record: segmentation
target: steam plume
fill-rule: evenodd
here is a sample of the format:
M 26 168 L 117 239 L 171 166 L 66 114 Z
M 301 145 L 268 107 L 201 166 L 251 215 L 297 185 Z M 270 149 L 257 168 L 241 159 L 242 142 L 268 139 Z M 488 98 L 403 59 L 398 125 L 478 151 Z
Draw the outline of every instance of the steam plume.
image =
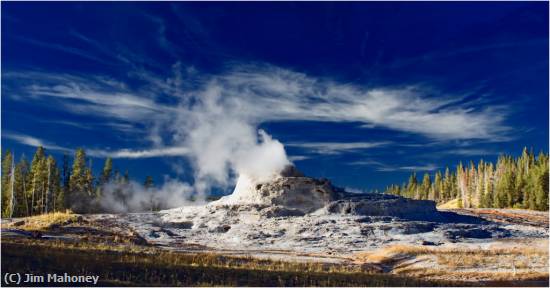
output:
M 170 126 L 174 143 L 180 143 L 189 150 L 187 156 L 193 166 L 195 179 L 194 188 L 200 193 L 206 192 L 213 186 L 227 187 L 235 183 L 235 176 L 244 174 L 260 182 L 268 180 L 290 163 L 282 144 L 262 130 L 257 130 L 258 120 L 250 116 L 247 110 L 248 104 L 242 103 L 236 98 L 223 97 L 222 89 L 213 83 L 203 91 L 197 93 L 193 98 L 193 104 L 182 103 L 179 108 L 181 112 Z

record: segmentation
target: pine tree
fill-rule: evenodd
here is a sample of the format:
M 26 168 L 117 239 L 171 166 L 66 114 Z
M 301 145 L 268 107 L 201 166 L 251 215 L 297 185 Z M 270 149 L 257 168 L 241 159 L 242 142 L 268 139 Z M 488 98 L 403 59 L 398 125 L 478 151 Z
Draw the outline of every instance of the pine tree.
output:
M 469 208 L 475 207 L 475 200 L 474 202 L 476 192 L 477 180 L 477 178 L 475 164 L 471 161 L 469 166 L 467 170 L 467 174 L 468 174 L 466 182 L 466 193 L 467 201 L 466 199 L 467 206 L 464 207 Z
M 109 156 L 105 161 L 103 169 L 99 178 L 98 184 L 96 188 L 96 193 L 95 197 L 98 199 L 102 197 L 100 196 L 104 193 L 102 191 L 104 187 L 104 186 L 112 180 L 112 171 L 113 167 L 112 160 Z
M 431 187 L 431 182 L 430 175 L 427 173 L 425 173 L 423 177 L 423 180 L 420 189 L 420 195 L 419 199 L 424 200 L 428 199 L 428 197 Z
M 100 184 L 103 185 L 107 183 L 111 180 L 112 174 L 113 165 L 112 160 L 109 156 L 105 161 L 104 167 L 100 178 Z
M 30 215 L 29 207 L 29 203 L 26 192 L 26 188 L 29 183 L 29 163 L 23 155 L 18 163 L 15 168 L 15 196 L 17 200 L 15 204 L 14 211 L 14 217 L 21 217 Z
M 13 155 L 8 149 L 4 154 L 2 160 L 2 172 L 1 170 L 2 176 L 1 181 L 2 189 L 1 187 L 2 199 L 2 217 L 10 217 L 12 211 L 12 207 L 10 206 L 12 202 L 11 183 L 12 169 Z
M 52 183 L 52 187 L 55 196 L 53 202 L 53 207 L 54 211 L 63 211 L 66 209 L 65 204 L 65 194 L 64 189 L 62 183 L 62 177 L 60 169 L 56 166 L 54 166 L 53 178 Z
M 484 176 L 485 172 L 485 162 L 481 159 L 477 167 L 477 172 L 474 165 L 473 169 L 474 167 L 475 179 L 475 184 L 473 200 L 474 200 L 473 206 L 477 208 L 481 207 L 482 205 L 484 185 L 484 180 L 485 180 Z
M 410 198 L 414 198 L 417 190 L 417 182 L 416 172 L 412 172 L 414 173 L 410 176 L 408 184 L 406 188 L 406 196 Z
M 45 157 L 45 153 L 44 148 L 40 146 L 36 151 L 31 162 L 30 181 L 27 193 L 29 199 L 30 197 L 30 215 L 34 215 L 41 212 L 40 206 L 42 202 L 40 198 L 42 191 L 44 187 L 44 180 Z
M 85 188 L 86 194 L 89 199 L 92 199 L 94 196 L 95 198 L 94 187 L 94 179 L 93 175 L 92 170 L 91 168 L 87 168 L 85 171 Z
M 524 199 L 526 196 L 525 194 L 529 192 L 526 189 L 528 172 L 529 168 L 530 156 L 529 152 L 525 146 L 522 153 L 522 155 L 515 161 L 515 165 L 514 170 L 516 171 L 515 176 L 514 190 L 513 191 L 512 198 L 513 208 L 524 208 Z
M 72 168 L 72 172 L 69 179 L 69 193 L 65 196 L 68 200 L 70 207 L 77 212 L 85 212 L 88 207 L 89 202 L 89 198 L 87 194 L 87 183 L 88 179 L 87 178 L 86 155 L 83 149 L 80 148 L 76 150 Z
M 464 168 L 461 162 L 457 168 L 456 176 L 457 180 L 457 186 L 459 190 L 459 194 L 458 199 L 459 205 L 462 209 L 462 207 L 468 208 L 469 207 L 468 198 L 468 174 L 464 169 Z
M 443 202 L 446 202 L 454 198 L 452 194 L 453 182 L 450 172 L 449 168 L 447 167 L 446 167 L 444 176 L 443 181 L 443 187 L 442 192 L 441 194 L 443 198 Z
M 537 163 L 533 168 L 531 174 L 530 185 L 534 195 L 532 196 L 534 199 L 534 209 L 542 211 L 548 211 L 549 207 L 548 201 L 549 195 L 549 165 L 548 156 L 540 153 L 537 159 Z
M 493 171 L 494 169 L 492 163 L 491 163 L 485 168 L 483 177 L 484 179 L 483 184 L 483 191 L 481 207 L 491 208 L 495 207 L 493 205 L 493 198 L 492 196 L 494 192 L 493 191 Z
M 44 200 L 44 213 L 48 213 L 51 209 L 51 205 L 53 197 L 52 186 L 52 172 L 53 168 L 51 167 L 55 165 L 55 161 L 51 155 L 47 157 L 46 163 L 47 179 L 46 186 L 45 190 L 46 192 Z
M 437 202 L 442 202 L 443 199 L 442 198 L 443 184 L 442 176 L 440 171 L 435 172 L 434 181 L 431 197 L 430 200 L 433 200 Z
M 70 177 L 71 173 L 69 165 L 69 156 L 66 154 L 63 155 L 62 174 L 62 181 L 63 185 L 62 189 L 63 189 L 62 193 L 63 197 L 60 198 L 59 201 L 63 201 L 62 203 L 58 203 L 58 207 L 64 206 L 62 207 L 66 208 L 70 207 L 69 199 L 68 195 L 70 194 Z
M 61 184 L 61 173 L 54 158 L 50 155 L 47 159 L 48 171 L 48 188 L 47 207 L 47 211 L 60 211 L 64 210 L 64 201 L 63 190 Z

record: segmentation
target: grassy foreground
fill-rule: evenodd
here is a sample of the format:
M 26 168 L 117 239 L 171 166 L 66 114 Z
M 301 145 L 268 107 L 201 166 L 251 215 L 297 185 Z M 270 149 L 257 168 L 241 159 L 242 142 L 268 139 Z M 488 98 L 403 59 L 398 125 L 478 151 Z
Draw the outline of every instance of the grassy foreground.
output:
M 42 231 L 48 230 L 54 226 L 66 225 L 76 221 L 79 219 L 79 214 L 74 214 L 71 210 L 67 210 L 63 212 L 55 212 L 22 218 L 23 219 L 10 224 L 5 225 L 8 228 L 16 228 L 25 230 Z
M 351 267 L 329 266 L 318 263 L 302 263 L 262 260 L 245 257 L 230 257 L 213 254 L 188 254 L 139 248 L 111 250 L 103 246 L 83 245 L 76 244 L 72 245 L 55 241 L 40 241 L 25 239 L 3 239 L 2 244 L 2 272 L 32 273 L 38 275 L 49 273 L 72 273 L 76 275 L 99 275 L 100 286 L 150 286 L 279 286 L 445 286 L 452 284 L 440 281 L 422 281 L 405 277 L 372 273 L 358 266 Z
M 404 275 L 426 280 L 466 281 L 485 286 L 535 286 L 548 287 L 548 239 L 540 239 L 522 243 L 518 240 L 513 241 L 513 246 L 501 246 L 506 242 L 501 242 L 485 249 L 474 247 L 434 247 L 426 246 L 394 245 L 373 251 L 358 253 L 355 260 L 361 263 L 381 264 L 392 267 L 392 272 L 396 275 Z

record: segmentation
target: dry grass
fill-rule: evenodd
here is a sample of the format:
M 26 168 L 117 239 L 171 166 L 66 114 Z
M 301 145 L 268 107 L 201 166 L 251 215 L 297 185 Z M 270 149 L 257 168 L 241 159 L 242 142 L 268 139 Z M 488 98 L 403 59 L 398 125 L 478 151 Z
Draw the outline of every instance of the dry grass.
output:
M 146 264 L 156 264 L 163 265 L 167 267 L 185 266 L 204 267 L 218 267 L 273 271 L 314 272 L 357 273 L 373 272 L 367 266 L 355 265 L 344 265 L 314 262 L 301 262 L 277 260 L 263 259 L 255 258 L 251 256 L 227 256 L 219 253 L 207 252 L 190 253 L 170 251 L 154 247 L 129 244 L 100 243 L 96 242 L 78 241 L 71 242 L 61 241 L 43 241 L 39 239 L 15 238 L 7 238 L 2 241 L 8 245 L 31 247 L 34 249 L 42 248 L 48 250 L 57 250 L 81 252 L 110 253 L 121 255 L 120 258 L 127 262 Z
M 77 221 L 79 214 L 74 214 L 71 210 L 67 210 L 64 212 L 56 212 L 50 213 L 34 216 L 22 218 L 21 220 L 12 222 L 6 225 L 7 228 L 16 228 L 26 230 L 35 230 L 41 231 L 46 230 L 50 228 L 55 225 L 65 225 Z
M 550 276 L 548 272 L 530 271 L 520 271 L 516 272 L 506 271 L 453 271 L 442 269 L 435 269 L 420 267 L 408 267 L 396 271 L 396 274 L 402 275 L 406 275 L 410 277 L 417 277 L 421 279 L 437 279 L 460 282 L 461 281 L 469 282 L 486 281 L 522 281 L 540 279 L 546 279 Z
M 454 199 L 447 202 L 437 206 L 437 209 L 455 209 L 459 208 L 459 203 L 458 199 Z
M 392 273 L 426 279 L 442 279 L 456 281 L 514 281 L 548 277 L 548 239 L 530 243 L 517 244 L 514 246 L 492 245 L 485 249 L 462 247 L 433 247 L 406 245 L 395 245 L 374 251 L 358 253 L 354 259 L 359 263 L 370 263 L 386 265 L 392 267 Z
M 548 262 L 548 254 L 544 255 L 533 253 L 531 254 L 522 255 L 514 254 L 503 254 L 490 256 L 486 256 L 481 254 L 471 254 L 467 255 L 463 254 L 454 255 L 448 254 L 437 255 L 437 262 L 439 265 L 443 265 L 450 268 L 464 269 L 475 268 L 480 268 L 494 266 L 498 269 L 517 270 L 524 269 L 528 269 L 536 267 L 544 267 L 544 264 Z
M 548 240 L 542 240 L 543 244 L 535 246 L 527 246 L 527 245 L 511 247 L 491 247 L 488 249 L 475 249 L 463 247 L 436 247 L 409 245 L 394 245 L 371 252 L 361 252 L 355 255 L 355 259 L 361 262 L 374 262 L 381 263 L 397 256 L 416 256 L 424 254 L 437 255 L 462 255 L 470 257 L 473 256 L 518 255 L 544 255 L 548 256 L 548 249 L 541 249 L 541 247 L 548 244 Z

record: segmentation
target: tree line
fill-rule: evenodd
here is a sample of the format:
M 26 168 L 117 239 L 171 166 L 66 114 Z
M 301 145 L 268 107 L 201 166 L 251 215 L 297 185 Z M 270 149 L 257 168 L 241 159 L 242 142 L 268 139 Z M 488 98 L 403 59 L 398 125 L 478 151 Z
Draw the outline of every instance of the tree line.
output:
M 128 196 L 124 186 L 128 184 L 130 180 L 127 170 L 122 174 L 117 170 L 113 170 L 113 162 L 111 158 L 106 158 L 102 170 L 99 175 L 93 175 L 91 163 L 83 149 L 76 149 L 71 166 L 69 156 L 65 153 L 60 167 L 56 162 L 55 158 L 51 155 L 47 155 L 44 147 L 38 147 L 30 163 L 23 154 L 16 165 L 11 151 L 7 150 L 2 154 L 2 168 L 1 188 L 2 200 L 2 217 L 18 217 L 29 216 L 70 209 L 78 213 L 91 213 L 104 212 L 100 200 L 108 184 L 114 184 L 114 198 L 123 204 Z M 145 189 L 152 189 L 154 185 L 151 175 L 147 177 L 143 185 Z M 160 208 L 152 202 L 149 206 L 150 210 L 154 210 Z
M 410 176 L 408 182 L 401 185 L 390 185 L 384 193 L 398 195 L 414 199 L 431 200 L 441 204 L 457 198 L 459 207 L 470 208 L 519 208 L 546 211 L 549 209 L 549 155 L 541 151 L 536 157 L 532 150 L 524 148 L 521 156 L 515 158 L 509 155 L 500 155 L 496 164 L 480 160 L 476 166 L 472 161 L 466 166 L 460 163 L 453 172 L 447 167 L 444 172 L 438 170 L 432 178 L 427 172 L 419 183 L 415 171 Z

